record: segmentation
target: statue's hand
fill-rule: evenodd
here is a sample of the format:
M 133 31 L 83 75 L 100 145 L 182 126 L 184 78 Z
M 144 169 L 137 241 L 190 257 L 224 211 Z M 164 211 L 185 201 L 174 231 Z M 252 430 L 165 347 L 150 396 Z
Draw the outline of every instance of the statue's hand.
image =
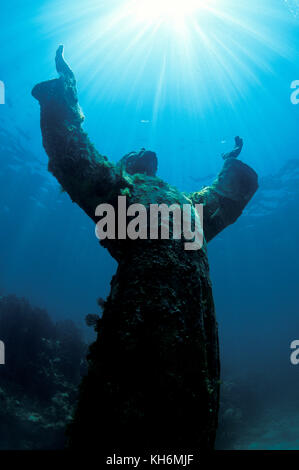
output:
M 75 85 L 75 78 L 74 74 L 71 69 L 66 62 L 63 55 L 64 50 L 64 46 L 60 45 L 57 50 L 56 53 L 55 59 L 56 69 L 61 78 L 66 82 L 70 82 Z
M 243 147 L 243 139 L 238 136 L 236 136 L 235 139 L 235 147 L 232 151 L 225 154 L 222 154 L 222 158 L 225 160 L 231 158 L 237 158 L 241 152 Z
M 57 79 L 49 80 L 38 84 L 33 88 L 32 93 L 33 97 L 39 101 L 41 106 L 51 110 L 51 114 L 57 116 L 57 119 L 62 118 L 76 122 L 82 122 L 84 118 L 78 102 L 75 76 L 71 69 L 66 62 L 63 56 L 64 47 L 60 45 L 57 50 L 55 59 L 56 69 L 60 77 Z
M 240 149 L 240 153 L 241 152 L 243 145 L 243 139 L 238 136 L 236 136 L 235 139 L 235 145 L 236 143 L 235 148 L 236 148 Z

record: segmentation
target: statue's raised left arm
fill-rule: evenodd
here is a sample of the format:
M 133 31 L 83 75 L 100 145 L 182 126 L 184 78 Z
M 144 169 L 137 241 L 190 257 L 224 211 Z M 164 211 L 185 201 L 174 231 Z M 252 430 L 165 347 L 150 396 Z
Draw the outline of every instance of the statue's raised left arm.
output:
M 78 102 L 75 76 L 63 57 L 63 46 L 60 46 L 56 53 L 56 69 L 60 76 L 59 78 L 40 83 L 33 88 L 32 95 L 39 101 L 41 110 L 41 127 L 44 147 L 49 157 L 49 169 L 72 199 L 95 221 L 95 209 L 101 202 L 109 202 L 114 199 L 122 187 L 128 186 L 116 166 L 97 151 L 82 128 L 84 117 Z

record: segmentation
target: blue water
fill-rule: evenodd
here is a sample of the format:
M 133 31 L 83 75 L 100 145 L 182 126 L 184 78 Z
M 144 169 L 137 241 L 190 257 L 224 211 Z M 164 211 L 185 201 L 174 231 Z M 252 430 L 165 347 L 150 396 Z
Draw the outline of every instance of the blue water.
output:
M 244 148 L 241 158 L 259 173 L 261 188 L 240 220 L 209 244 L 209 255 L 220 333 L 223 379 L 228 390 L 224 398 L 222 426 L 230 436 L 226 443 L 219 441 L 220 448 L 270 448 L 299 449 L 299 416 L 296 389 L 299 385 L 299 368 L 290 364 L 290 341 L 299 338 L 298 250 L 297 246 L 299 189 L 298 141 L 299 107 L 291 103 L 291 82 L 299 79 L 298 52 L 299 2 L 278 0 L 202 0 L 202 8 L 183 19 L 147 14 L 137 15 L 129 0 L 44 1 L 40 2 L 13 0 L 0 6 L 1 30 L 0 80 L 5 83 L 5 104 L 0 106 L 0 294 L 12 293 L 26 297 L 35 305 L 46 308 L 54 318 L 70 317 L 82 324 L 86 314 L 97 312 L 96 299 L 107 295 L 116 264 L 98 243 L 93 225 L 79 208 L 74 205 L 47 171 L 47 157 L 42 147 L 39 123 L 39 107 L 29 92 L 36 83 L 56 76 L 54 58 L 57 45 L 64 44 L 66 57 L 77 77 L 80 103 L 86 116 L 85 129 L 101 153 L 116 161 L 130 151 L 145 147 L 156 151 L 159 159 L 158 176 L 186 191 L 196 190 L 211 182 L 222 166 L 221 153 L 231 149 L 235 134 L 244 137 Z M 232 397 L 232 403 L 226 403 L 227 397 Z

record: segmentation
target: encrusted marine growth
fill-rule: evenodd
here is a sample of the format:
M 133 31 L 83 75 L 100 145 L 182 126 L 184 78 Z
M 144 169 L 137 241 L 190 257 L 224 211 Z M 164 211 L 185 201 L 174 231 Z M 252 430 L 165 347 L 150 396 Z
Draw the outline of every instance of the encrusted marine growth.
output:
M 217 424 L 219 393 L 219 360 L 218 337 L 205 241 L 203 248 L 197 251 L 185 251 L 184 240 L 105 240 L 101 242 L 118 262 L 118 269 L 111 282 L 111 292 L 103 307 L 103 315 L 97 325 L 98 335 L 89 352 L 89 370 L 81 385 L 77 410 L 69 432 L 69 445 L 73 448 L 129 448 L 137 446 L 144 448 L 186 448 L 209 449 L 213 448 Z M 96 151 L 81 127 L 82 115 L 78 103 L 74 75 L 64 61 L 61 47 L 57 52 L 56 63 L 60 78 L 37 85 L 33 90 L 33 96 L 40 101 L 43 143 L 49 157 L 49 169 L 74 201 L 95 221 L 95 207 L 104 202 L 111 204 L 117 209 L 117 197 L 126 194 L 128 204 L 141 203 L 147 208 L 151 203 L 171 205 L 202 202 L 204 206 L 204 229 L 206 241 L 210 240 L 228 225 L 237 219 L 257 188 L 257 177 L 254 171 L 240 161 L 226 157 L 224 167 L 213 185 L 197 193 L 185 194 L 155 176 L 156 167 L 152 151 L 127 156 L 122 163 L 129 161 L 129 166 L 114 165 Z M 135 174 L 134 168 L 142 172 L 143 165 L 150 169 L 142 174 Z

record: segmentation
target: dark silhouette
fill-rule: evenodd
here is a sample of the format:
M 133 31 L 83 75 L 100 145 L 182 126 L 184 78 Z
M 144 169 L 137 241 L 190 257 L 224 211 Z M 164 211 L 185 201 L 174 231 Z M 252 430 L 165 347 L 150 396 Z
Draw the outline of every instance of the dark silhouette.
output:
M 81 385 L 79 401 L 73 422 L 69 430 L 69 445 L 73 448 L 113 449 L 138 447 L 147 448 L 186 448 L 213 449 L 217 423 L 219 396 L 219 360 L 218 337 L 209 271 L 206 244 L 228 225 L 235 222 L 257 189 L 257 175 L 251 168 L 236 159 L 242 149 L 243 141 L 236 137 L 236 147 L 230 155 L 226 154 L 223 168 L 214 183 L 198 192 L 186 194 L 156 177 L 157 158 L 155 153 L 143 149 L 125 156 L 116 166 L 96 150 L 81 127 L 84 117 L 78 104 L 75 76 L 63 59 L 63 47 L 59 46 L 56 56 L 56 66 L 60 78 L 41 83 L 34 87 L 32 94 L 40 103 L 43 144 L 49 157 L 49 169 L 72 199 L 96 222 L 95 209 L 100 203 L 109 203 L 117 209 L 118 196 L 126 194 L 128 204 L 140 203 L 147 207 L 150 203 L 165 204 L 204 204 L 204 226 L 205 242 L 202 249 L 195 251 L 184 250 L 184 240 L 119 240 L 104 240 L 100 242 L 118 262 L 117 272 L 111 282 L 111 292 L 104 306 L 102 318 L 97 322 L 98 337 L 88 352 L 89 370 Z
M 0 377 L 1 381 L 0 392 L 0 450 L 51 449 L 64 448 L 66 439 L 65 428 L 72 413 L 76 399 L 78 386 L 87 366 L 85 359 L 87 346 L 83 340 L 82 333 L 72 320 L 66 320 L 54 322 L 45 310 L 31 306 L 27 299 L 11 296 L 0 296 L 0 328 L 1 340 L 5 345 L 5 365 L 0 366 Z

